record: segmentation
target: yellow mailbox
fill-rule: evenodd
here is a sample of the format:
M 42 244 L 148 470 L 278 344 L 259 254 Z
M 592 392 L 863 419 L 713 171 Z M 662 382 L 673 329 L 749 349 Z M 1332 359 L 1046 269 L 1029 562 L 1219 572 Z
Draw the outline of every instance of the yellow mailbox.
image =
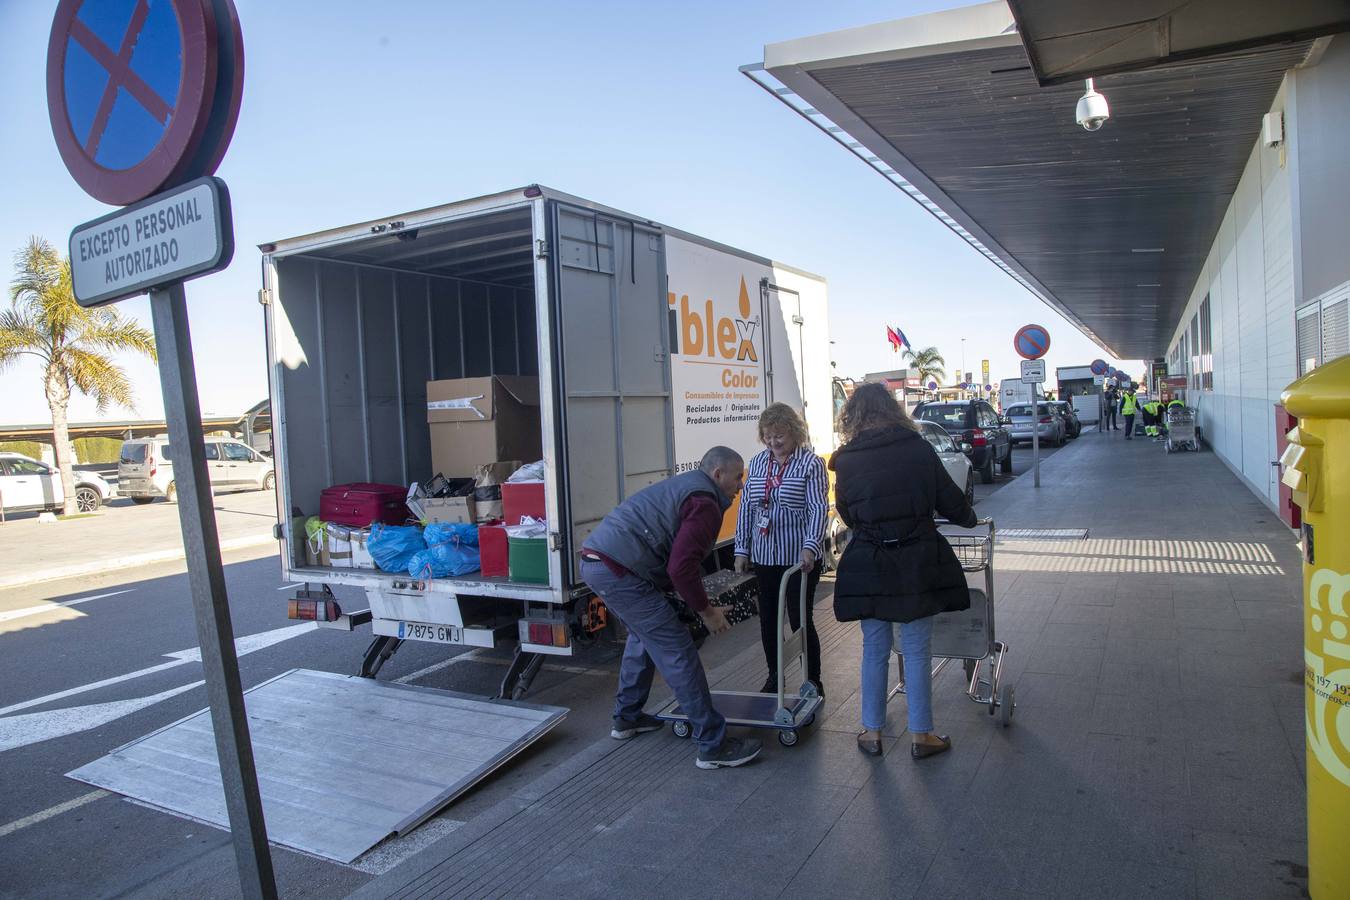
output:
M 1288 436 L 1290 443 L 1282 457 L 1282 482 L 1292 489 L 1294 502 L 1303 509 L 1305 680 L 1309 887 L 1313 898 L 1344 897 L 1350 882 L 1350 854 L 1346 849 L 1346 835 L 1350 833 L 1350 504 L 1350 356 L 1342 356 L 1294 382 L 1283 392 L 1282 403 L 1300 423 Z

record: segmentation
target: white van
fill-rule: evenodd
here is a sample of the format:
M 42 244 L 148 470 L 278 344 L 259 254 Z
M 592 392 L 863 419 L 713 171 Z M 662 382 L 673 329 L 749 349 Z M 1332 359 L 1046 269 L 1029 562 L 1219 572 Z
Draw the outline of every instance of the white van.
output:
M 125 440 L 120 451 L 118 470 L 118 494 L 141 504 L 152 502 L 156 497 L 164 497 L 172 503 L 176 498 L 171 449 L 166 436 Z M 274 465 L 269 458 L 233 438 L 207 437 L 204 442 L 209 478 L 213 492 L 225 492 L 239 490 L 271 490 L 275 483 Z

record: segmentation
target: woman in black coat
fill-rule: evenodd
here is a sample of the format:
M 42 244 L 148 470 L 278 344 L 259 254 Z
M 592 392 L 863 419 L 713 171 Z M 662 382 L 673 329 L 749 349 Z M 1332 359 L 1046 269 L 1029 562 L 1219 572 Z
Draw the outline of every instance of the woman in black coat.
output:
M 835 615 L 841 621 L 860 621 L 863 633 L 861 684 L 862 728 L 857 744 L 864 753 L 880 755 L 885 716 L 889 659 L 897 641 L 902 649 L 912 755 L 916 760 L 950 749 L 950 738 L 934 734 L 931 701 L 931 653 L 932 615 L 970 607 L 966 577 L 949 543 L 936 531 L 935 512 L 956 524 L 971 528 L 976 522 L 975 513 L 944 468 L 931 445 L 920 435 L 914 422 L 882 384 L 860 384 L 843 409 L 839 423 L 846 443 L 834 454 L 829 467 L 836 472 L 835 506 L 853 536 L 840 561 L 834 594 Z

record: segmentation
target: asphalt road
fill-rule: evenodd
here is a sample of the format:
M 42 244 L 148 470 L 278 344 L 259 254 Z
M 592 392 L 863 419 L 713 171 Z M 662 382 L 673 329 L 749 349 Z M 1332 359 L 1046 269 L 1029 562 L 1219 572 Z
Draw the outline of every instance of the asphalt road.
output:
M 191 896 L 200 899 L 238 896 L 232 847 L 225 832 L 125 800 L 69 778 L 65 774 L 125 744 L 204 708 L 201 664 L 172 655 L 198 646 L 186 577 L 178 562 L 5 590 L 0 597 L 0 887 L 0 897 Z M 607 731 L 618 648 L 606 648 L 544 667 L 528 699 L 570 708 L 569 716 L 554 732 L 410 836 L 389 841 L 350 867 L 273 847 L 279 889 L 284 897 L 340 897 L 485 809 Z M 353 674 L 370 639 L 368 627 L 349 633 L 300 626 L 286 619 L 284 600 L 290 594 L 270 547 L 226 555 L 226 576 L 245 689 L 296 667 Z M 482 695 L 496 694 L 510 651 L 475 651 L 409 642 L 386 664 L 379 678 Z M 713 668 L 758 641 L 757 628 L 742 626 L 704 645 L 706 663 Z M 977 502 L 1030 469 L 1031 453 L 1018 447 L 1013 474 L 976 487 Z M 364 608 L 361 597 L 339 590 L 338 597 L 349 608 Z M 321 774 L 322 748 L 316 748 L 316 779 L 344 777 L 344 773 Z

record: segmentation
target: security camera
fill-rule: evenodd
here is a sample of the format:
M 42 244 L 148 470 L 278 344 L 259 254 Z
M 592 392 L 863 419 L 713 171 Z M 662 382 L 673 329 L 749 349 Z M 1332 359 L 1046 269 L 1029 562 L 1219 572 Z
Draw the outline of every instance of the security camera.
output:
M 1106 98 L 1095 90 L 1092 79 L 1086 79 L 1087 90 L 1084 95 L 1078 100 L 1076 108 L 1076 122 L 1087 131 L 1094 132 L 1100 129 L 1110 117 L 1109 107 Z

